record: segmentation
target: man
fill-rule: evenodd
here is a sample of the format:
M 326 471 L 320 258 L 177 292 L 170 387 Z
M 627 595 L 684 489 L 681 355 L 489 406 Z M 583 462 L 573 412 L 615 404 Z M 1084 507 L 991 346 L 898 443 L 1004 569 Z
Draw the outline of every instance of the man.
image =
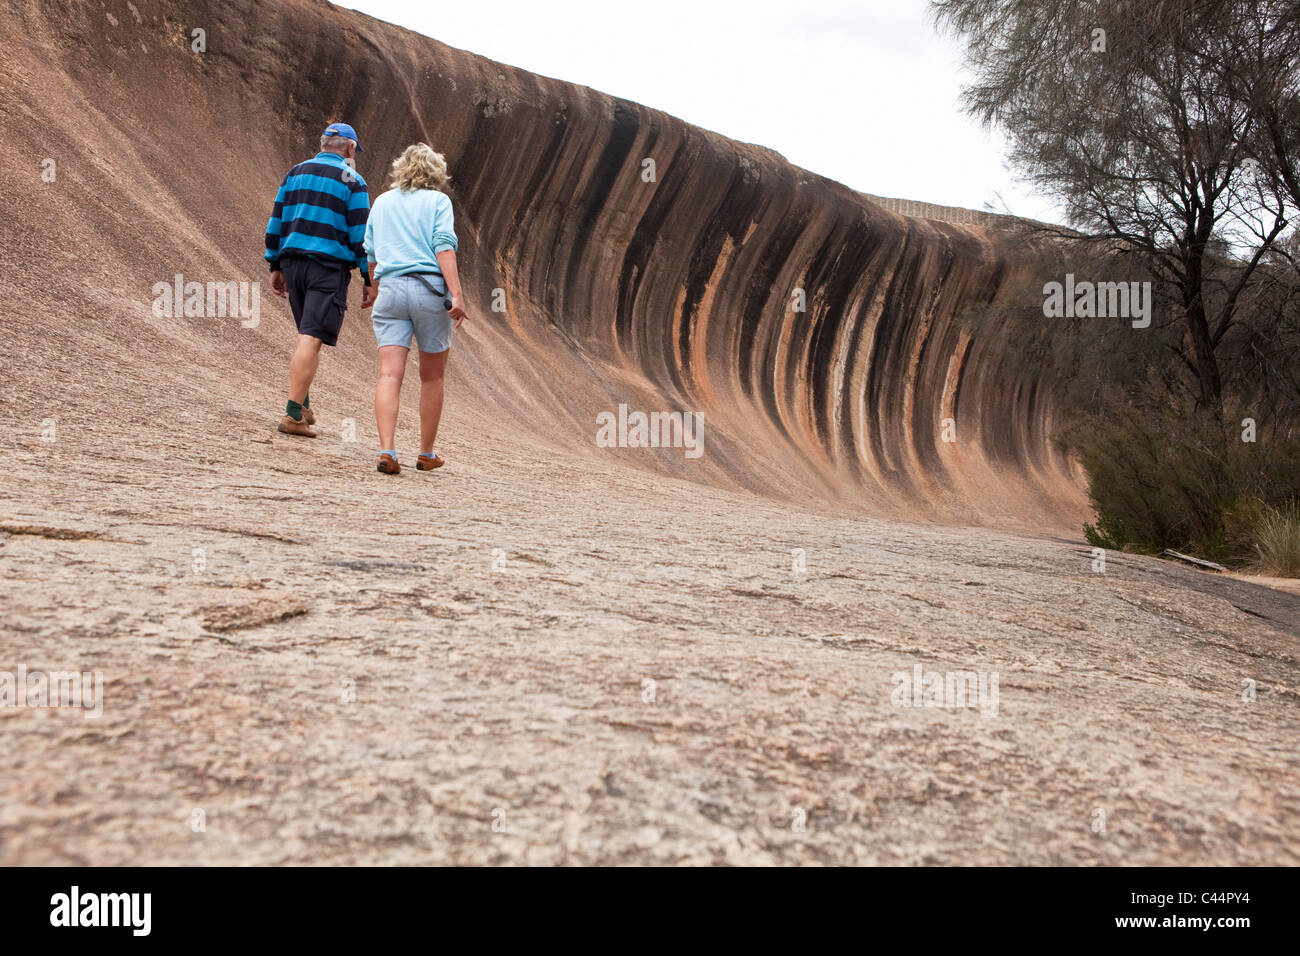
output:
M 376 292 L 370 281 L 363 243 L 369 212 L 369 199 L 365 180 L 355 172 L 355 154 L 361 150 L 355 130 L 345 123 L 331 123 L 322 133 L 319 155 L 292 168 L 279 188 L 266 232 L 266 254 L 275 295 L 288 298 L 299 335 L 289 369 L 289 390 L 286 412 L 278 427 L 279 432 L 313 438 L 315 417 L 309 406 L 309 389 L 317 370 L 321 345 L 336 345 L 345 312 L 351 269 L 360 268 L 365 285 L 362 308 L 372 305 Z

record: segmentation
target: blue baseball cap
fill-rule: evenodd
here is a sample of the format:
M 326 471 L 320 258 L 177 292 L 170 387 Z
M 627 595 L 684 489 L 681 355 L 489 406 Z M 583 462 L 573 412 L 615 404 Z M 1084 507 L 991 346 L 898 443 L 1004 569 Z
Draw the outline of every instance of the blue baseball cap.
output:
M 341 136 L 352 140 L 358 144 L 357 149 L 359 152 L 363 150 L 359 143 L 359 139 L 353 127 L 344 123 L 331 123 L 325 130 L 323 135 L 332 136 Z

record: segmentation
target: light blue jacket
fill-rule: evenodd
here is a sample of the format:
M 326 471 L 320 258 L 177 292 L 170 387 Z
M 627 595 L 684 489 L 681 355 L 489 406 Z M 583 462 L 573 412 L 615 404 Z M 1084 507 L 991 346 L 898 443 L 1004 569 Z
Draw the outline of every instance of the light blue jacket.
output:
M 367 222 L 364 238 L 364 249 L 369 262 L 376 263 L 375 275 L 379 280 L 417 272 L 441 274 L 436 258 L 437 252 L 458 249 L 451 199 L 445 194 L 435 190 L 416 190 L 405 192 L 394 188 L 380 195 L 375 201 Z

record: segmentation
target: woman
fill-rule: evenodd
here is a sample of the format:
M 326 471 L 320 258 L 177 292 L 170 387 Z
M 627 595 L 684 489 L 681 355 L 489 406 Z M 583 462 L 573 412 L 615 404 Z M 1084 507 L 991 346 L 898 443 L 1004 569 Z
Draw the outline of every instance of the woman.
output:
M 394 445 L 401 386 L 412 336 L 419 347 L 421 450 L 417 460 L 417 470 L 432 470 L 445 464 L 434 448 L 443 402 L 443 386 L 452 330 L 467 320 L 456 262 L 457 243 L 451 201 L 443 191 L 449 182 L 445 158 L 425 143 L 409 146 L 392 165 L 392 188 L 375 199 L 363 241 L 373 282 L 379 287 L 372 318 L 379 351 L 379 377 L 374 398 L 381 450 L 377 471 L 395 475 L 401 471 Z

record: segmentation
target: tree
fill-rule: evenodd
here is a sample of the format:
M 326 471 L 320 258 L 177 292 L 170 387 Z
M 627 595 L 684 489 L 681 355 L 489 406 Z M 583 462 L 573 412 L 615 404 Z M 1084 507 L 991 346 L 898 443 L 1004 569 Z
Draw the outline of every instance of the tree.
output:
M 1249 158 L 1261 171 L 1261 183 L 1289 203 L 1293 210 L 1300 210 L 1300 5 L 1291 0 L 1241 0 L 1214 5 L 1214 28 L 1223 41 L 1216 47 L 1214 65 L 1233 84 L 1232 95 L 1246 105 L 1256 118 L 1253 136 L 1247 144 Z
M 977 79 L 965 91 L 966 108 L 984 123 L 1006 130 L 1012 161 L 1030 181 L 1063 204 L 1077 240 L 1098 243 L 1119 255 L 1136 257 L 1163 288 L 1172 321 L 1183 330 L 1174 349 L 1193 381 L 1199 404 L 1218 410 L 1223 400 L 1223 380 L 1217 352 L 1238 321 L 1243 299 L 1265 259 L 1287 226 L 1287 194 L 1260 183 L 1259 169 L 1271 183 L 1273 165 L 1260 160 L 1268 124 L 1262 90 L 1293 85 L 1294 78 L 1270 76 L 1287 49 L 1285 19 L 1252 21 L 1245 7 L 1266 6 L 1266 0 L 1145 0 L 934 0 L 936 23 L 965 39 L 968 64 Z M 1245 45 L 1270 49 L 1238 71 L 1227 66 Z M 1295 156 L 1285 113 L 1276 118 L 1284 157 Z

